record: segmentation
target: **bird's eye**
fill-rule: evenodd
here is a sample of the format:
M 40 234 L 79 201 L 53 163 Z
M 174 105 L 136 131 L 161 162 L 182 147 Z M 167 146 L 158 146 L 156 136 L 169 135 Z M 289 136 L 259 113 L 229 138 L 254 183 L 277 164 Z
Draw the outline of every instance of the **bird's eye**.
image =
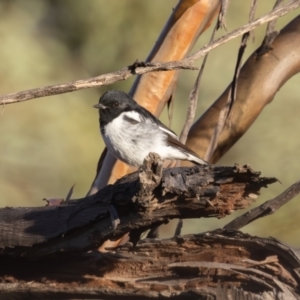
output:
M 118 101 L 117 103 L 116 101 L 114 104 L 115 107 L 118 107 L 119 105 Z

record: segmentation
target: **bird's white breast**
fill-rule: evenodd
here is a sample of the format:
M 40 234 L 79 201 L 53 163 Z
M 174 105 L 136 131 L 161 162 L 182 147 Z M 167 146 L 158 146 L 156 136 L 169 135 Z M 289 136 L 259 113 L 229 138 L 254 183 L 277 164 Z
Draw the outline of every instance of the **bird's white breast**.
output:
M 150 152 L 155 152 L 161 155 L 163 151 L 160 146 L 165 144 L 165 134 L 161 131 L 157 125 L 152 123 L 151 121 L 141 122 L 139 114 L 132 111 L 130 112 L 125 112 L 106 125 L 104 133 L 102 133 L 103 138 L 107 147 L 112 154 L 119 159 L 131 165 L 138 166 L 142 164 L 144 159 L 148 154 Z M 137 123 L 128 121 L 130 119 L 136 121 Z
M 134 111 L 120 113 L 118 117 L 114 119 L 105 126 L 104 132 L 101 132 L 106 145 L 109 150 L 114 156 L 128 164 L 135 166 L 140 166 L 147 155 L 151 152 L 159 154 L 162 159 L 192 159 L 197 162 L 197 158 L 192 158 L 188 153 L 168 144 L 167 137 L 167 133 L 171 134 L 173 137 L 178 138 L 173 132 L 169 133 L 166 128 L 161 127 L 150 119 L 144 118 L 138 113 Z

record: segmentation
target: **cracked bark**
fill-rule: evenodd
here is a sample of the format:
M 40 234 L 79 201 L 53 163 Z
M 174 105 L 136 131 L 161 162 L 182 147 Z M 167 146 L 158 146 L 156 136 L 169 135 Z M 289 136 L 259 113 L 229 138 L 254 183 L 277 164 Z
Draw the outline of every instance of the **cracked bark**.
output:
M 0 299 L 53 298 L 82 298 L 121 299 L 129 296 L 138 299 L 152 298 L 201 299 L 215 299 L 227 296 L 233 298 L 260 295 L 258 299 L 282 299 L 286 294 L 292 299 L 299 299 L 299 272 L 300 262 L 298 252 L 275 240 L 255 237 L 235 231 L 222 229 L 195 235 L 180 236 L 165 240 L 149 239 L 139 241 L 136 245 L 129 243 L 105 253 L 100 253 L 97 248 L 105 240 L 118 238 L 127 232 L 138 230 L 142 231 L 175 218 L 216 217 L 223 217 L 238 209 L 248 206 L 260 192 L 261 188 L 278 181 L 274 178 L 264 178 L 248 166 L 218 167 L 213 165 L 166 169 L 162 170 L 162 163 L 156 154 L 150 154 L 140 170 L 121 179 L 116 184 L 108 186 L 92 196 L 82 199 L 64 202 L 59 206 L 32 208 L 5 208 L 0 210 Z M 115 230 L 111 226 L 109 211 L 111 204 L 116 209 L 121 222 Z
M 24 299 L 28 297 L 59 299 L 75 297 L 110 299 L 123 299 L 130 296 L 135 299 L 161 298 L 192 299 L 299 299 L 299 270 L 300 264 L 299 253 L 283 244 L 273 239 L 253 237 L 242 233 L 219 230 L 218 232 L 178 237 L 166 240 L 150 239 L 140 241 L 138 245 L 134 247 L 128 244 L 113 252 L 102 254 L 93 250 L 85 254 L 73 253 L 67 255 L 61 254 L 32 261 L 26 258 L 7 256 L 0 256 L 1 264 L 0 274 L 2 281 L 0 285 L 0 299 Z M 220 296 L 228 295 L 232 298 L 215 298 Z
M 211 165 L 180 168 L 174 168 L 162 170 L 162 162 L 155 154 L 151 154 L 147 158 L 143 167 L 137 172 L 127 175 L 113 185 L 107 186 L 94 195 L 81 199 L 63 202 L 59 207 L 52 206 L 32 208 L 6 208 L 0 209 L 0 248 L 3 253 L 10 253 L 26 255 L 47 255 L 62 251 L 89 250 L 99 246 L 107 239 L 117 239 L 127 232 L 138 229 L 144 231 L 155 225 L 163 224 L 174 218 L 224 217 L 237 209 L 242 209 L 251 204 L 260 192 L 261 188 L 278 181 L 274 178 L 268 178 L 260 177 L 260 172 L 255 172 L 248 166 L 220 167 Z M 109 211 L 112 204 L 119 215 L 121 223 L 115 230 L 112 226 Z

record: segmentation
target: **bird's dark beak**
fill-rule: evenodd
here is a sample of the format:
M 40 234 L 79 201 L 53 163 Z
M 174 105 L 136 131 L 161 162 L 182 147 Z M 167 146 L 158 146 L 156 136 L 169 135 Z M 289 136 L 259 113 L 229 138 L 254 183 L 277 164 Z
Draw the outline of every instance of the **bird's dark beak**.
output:
M 107 107 L 100 103 L 93 105 L 94 108 L 101 109 L 106 109 Z

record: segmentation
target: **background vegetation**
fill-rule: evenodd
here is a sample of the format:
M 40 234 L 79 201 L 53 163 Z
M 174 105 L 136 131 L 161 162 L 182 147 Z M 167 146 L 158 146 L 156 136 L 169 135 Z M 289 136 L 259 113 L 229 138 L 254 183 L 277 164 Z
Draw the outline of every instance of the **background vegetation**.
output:
M 108 1 L 100 0 L 29 0 L 0 0 L 0 94 L 90 77 L 119 69 L 132 63 L 137 59 L 144 60 L 150 51 L 177 1 L 141 0 Z M 128 91 L 134 79 L 99 89 L 92 89 L 0 107 L 0 206 L 41 206 L 43 197 L 64 197 L 71 186 L 76 183 L 74 197 L 84 197 L 94 177 L 97 161 L 104 146 L 98 130 L 98 114 L 92 107 L 106 89 L 120 89 Z M 299 73 L 287 82 L 251 128 L 218 164 L 222 165 L 249 164 L 253 169 L 261 171 L 264 176 L 276 176 L 281 182 L 264 191 L 257 204 L 274 197 L 300 178 L 299 150 L 300 146 L 299 134 L 300 130 L 299 113 L 300 77 Z M 210 55 L 201 85 L 198 109 L 198 116 L 218 97 L 230 82 L 233 74 L 236 56 L 240 40 L 237 39 L 214 50 Z M 243 229 L 249 233 L 261 236 L 273 236 L 292 245 L 300 245 L 300 228 L 298 218 L 300 211 L 299 196 L 274 215 L 257 221 Z M 175 97 L 174 117 L 171 126 L 179 134 L 184 122 L 189 92 L 194 83 L 197 73 L 193 71 L 182 71 Z M 247 23 L 250 0 L 232 0 L 226 19 L 228 31 Z M 228 222 L 228 218 L 222 220 L 185 220 L 182 233 L 199 232 L 219 227 Z M 255 41 L 248 44 L 245 59 L 261 44 L 265 25 L 255 31 Z M 271 10 L 274 1 L 258 1 L 257 17 Z M 278 20 L 277 29 L 281 28 L 299 13 L 299 9 Z M 208 42 L 211 29 L 201 37 L 196 46 L 200 47 Z M 172 232 L 171 226 L 167 226 L 161 236 L 169 236 Z M 167 113 L 161 119 L 168 125 Z M 218 37 L 226 32 L 221 30 Z

